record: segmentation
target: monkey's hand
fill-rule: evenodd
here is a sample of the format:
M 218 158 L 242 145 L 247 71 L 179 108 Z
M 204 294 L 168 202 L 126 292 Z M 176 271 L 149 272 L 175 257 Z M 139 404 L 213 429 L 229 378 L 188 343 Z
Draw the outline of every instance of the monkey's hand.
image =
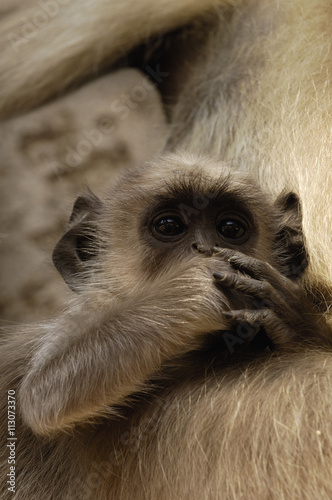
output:
M 32 356 L 27 371 L 22 380 L 19 392 L 20 407 L 23 419 L 37 434 L 49 434 L 112 412 L 113 405 L 120 405 L 132 394 L 145 388 L 146 382 L 155 375 L 164 363 L 200 346 L 208 332 L 225 329 L 227 322 L 222 315 L 222 311 L 230 308 L 224 296 L 214 283 L 213 272 L 226 270 L 229 264 L 217 259 L 207 259 L 199 257 L 188 264 L 134 289 L 126 299 L 116 300 L 107 296 L 93 295 L 79 296 L 71 309 L 51 323 L 42 327 L 31 344 Z
M 227 295 L 227 289 L 239 292 L 248 298 L 248 308 L 235 310 L 223 313 L 224 317 L 229 320 L 229 325 L 237 330 L 241 338 L 253 338 L 260 328 L 263 328 L 275 349 L 281 349 L 290 350 L 295 346 L 312 344 L 317 345 L 332 345 L 332 333 L 323 316 L 318 314 L 314 309 L 303 288 L 283 275 L 269 264 L 248 256 L 240 252 L 227 249 L 218 249 L 218 256 L 229 263 L 233 273 L 214 273 L 217 287 Z

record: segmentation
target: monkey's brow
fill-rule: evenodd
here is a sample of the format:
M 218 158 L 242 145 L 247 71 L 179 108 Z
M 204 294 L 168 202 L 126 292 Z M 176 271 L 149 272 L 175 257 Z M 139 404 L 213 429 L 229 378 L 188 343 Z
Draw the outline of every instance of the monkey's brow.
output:
M 200 185 L 186 184 L 170 186 L 161 192 L 151 193 L 151 205 L 176 206 L 183 203 L 191 206 L 198 203 L 201 204 L 208 202 L 214 205 L 235 205 L 246 210 L 250 210 L 251 200 L 252 197 L 243 191 L 245 190 L 232 189 L 224 183 L 221 185 L 217 183 L 213 184 Z
M 229 180 L 225 178 L 221 180 L 203 178 L 203 175 L 192 175 L 189 179 L 180 177 L 169 181 L 166 180 L 164 189 L 159 191 L 155 197 L 158 201 L 181 202 L 188 202 L 192 201 L 198 197 L 204 196 L 216 200 L 221 199 L 230 192 Z

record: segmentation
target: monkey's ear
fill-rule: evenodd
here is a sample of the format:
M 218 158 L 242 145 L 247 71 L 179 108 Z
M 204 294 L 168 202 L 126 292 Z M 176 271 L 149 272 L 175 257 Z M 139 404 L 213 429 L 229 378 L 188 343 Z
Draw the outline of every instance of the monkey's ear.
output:
M 278 255 L 278 259 L 281 264 L 283 274 L 292 280 L 296 281 L 301 276 L 308 265 L 308 256 L 305 247 L 302 229 L 302 212 L 299 198 L 294 192 L 283 193 L 275 200 L 275 205 L 280 215 L 280 222 L 275 241 L 276 251 Z
M 90 193 L 76 199 L 71 216 L 64 235 L 57 244 L 52 255 L 54 265 L 70 288 L 75 291 L 79 291 L 80 287 L 88 279 L 88 270 L 91 269 L 91 259 L 95 259 L 98 254 L 98 241 L 96 231 L 95 223 L 101 210 L 102 203 L 94 194 Z

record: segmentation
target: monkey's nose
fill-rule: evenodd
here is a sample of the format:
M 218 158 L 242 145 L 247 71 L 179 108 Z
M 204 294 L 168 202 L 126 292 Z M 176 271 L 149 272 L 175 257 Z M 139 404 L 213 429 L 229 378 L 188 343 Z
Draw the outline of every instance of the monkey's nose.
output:
M 193 243 L 192 245 L 192 249 L 197 252 L 200 253 L 205 253 L 206 251 L 206 250 L 203 246 L 196 244 L 198 243 Z
M 197 243 L 193 243 L 192 246 L 192 250 L 201 254 L 203 254 L 207 256 L 212 256 L 213 253 L 213 249 Z

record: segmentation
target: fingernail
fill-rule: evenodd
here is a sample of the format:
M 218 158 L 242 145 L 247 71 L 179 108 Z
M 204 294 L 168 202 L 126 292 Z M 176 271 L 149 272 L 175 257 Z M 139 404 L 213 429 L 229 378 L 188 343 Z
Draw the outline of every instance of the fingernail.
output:
M 217 279 L 222 279 L 224 278 L 224 274 L 219 272 L 215 272 L 213 275 L 214 278 Z

